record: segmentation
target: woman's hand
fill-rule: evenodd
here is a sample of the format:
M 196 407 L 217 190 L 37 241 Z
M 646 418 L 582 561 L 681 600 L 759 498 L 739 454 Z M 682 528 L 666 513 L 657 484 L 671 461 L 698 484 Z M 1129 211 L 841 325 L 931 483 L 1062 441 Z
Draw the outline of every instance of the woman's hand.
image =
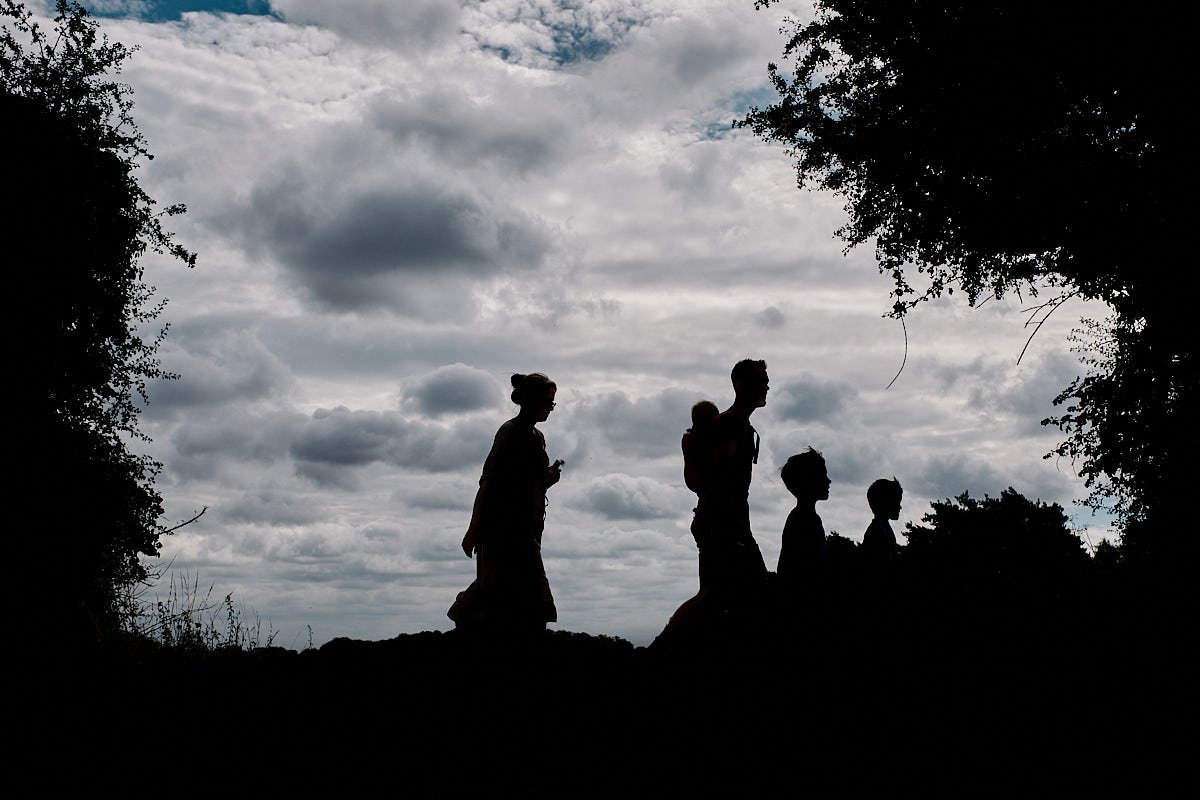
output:
M 548 488 L 558 482 L 561 477 L 561 467 L 566 463 L 561 459 L 556 461 L 550 466 L 546 470 L 545 486 Z

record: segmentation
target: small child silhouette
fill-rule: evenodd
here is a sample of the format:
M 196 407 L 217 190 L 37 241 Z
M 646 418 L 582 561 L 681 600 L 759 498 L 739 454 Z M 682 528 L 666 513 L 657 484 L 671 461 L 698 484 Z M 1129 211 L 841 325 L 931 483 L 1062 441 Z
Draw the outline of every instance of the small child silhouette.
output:
M 825 549 L 825 534 L 822 521 L 815 508 L 817 502 L 828 499 L 831 482 L 828 476 L 825 461 L 821 453 L 811 448 L 790 457 L 781 470 L 781 477 L 785 485 L 797 500 L 796 506 L 790 513 L 784 527 L 777 573 L 785 592 L 792 594 L 811 584 L 818 574 Z
M 706 400 L 701 400 L 694 404 L 691 411 L 691 415 L 693 428 L 698 428 L 706 425 L 714 420 L 719 414 L 719 409 L 714 402 Z
M 718 407 L 712 401 L 702 400 L 694 404 L 691 410 L 692 426 L 683 434 L 682 445 L 684 456 L 684 472 L 685 484 L 694 491 L 699 492 L 704 480 L 703 474 L 706 468 L 709 429 L 720 412 Z
M 874 564 L 886 564 L 896 556 L 897 541 L 889 521 L 898 519 L 901 506 L 903 491 L 899 482 L 894 477 L 890 479 L 878 479 L 871 484 L 867 492 L 867 498 L 874 517 L 864 535 L 861 551 L 865 559 Z

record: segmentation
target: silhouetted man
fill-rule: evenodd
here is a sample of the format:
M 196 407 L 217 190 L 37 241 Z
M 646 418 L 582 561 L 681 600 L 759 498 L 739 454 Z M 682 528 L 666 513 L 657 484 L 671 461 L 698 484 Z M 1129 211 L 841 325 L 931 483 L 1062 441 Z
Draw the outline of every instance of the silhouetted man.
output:
M 768 383 L 765 361 L 744 360 L 735 365 L 730 376 L 736 393 L 733 406 L 713 418 L 703 412 L 716 410 L 706 402 L 693 407 L 693 426 L 684 438 L 685 482 L 699 496 L 691 529 L 699 549 L 700 591 L 677 609 L 651 647 L 668 649 L 698 645 L 723 628 L 723 623 L 732 613 L 759 608 L 766 599 L 768 575 L 761 552 L 750 530 L 748 496 L 753 464 L 757 462 L 759 439 L 748 419 L 754 410 L 765 405 Z
M 749 417 L 758 408 L 765 406 L 769 384 L 765 361 L 747 359 L 737 363 L 730 374 L 736 396 L 733 405 L 712 421 L 698 494 L 699 499 L 692 527 L 699 549 L 701 592 L 715 593 L 719 604 L 726 608 L 743 600 L 752 599 L 765 588 L 767 572 L 760 550 L 751 532 L 748 499 L 753 464 L 757 463 L 759 439 Z

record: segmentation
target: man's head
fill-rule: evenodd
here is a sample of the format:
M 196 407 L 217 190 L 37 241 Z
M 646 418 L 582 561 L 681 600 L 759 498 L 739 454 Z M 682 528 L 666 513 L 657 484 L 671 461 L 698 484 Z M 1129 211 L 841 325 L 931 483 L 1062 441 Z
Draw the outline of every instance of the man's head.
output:
M 731 372 L 731 377 L 737 401 L 755 408 L 765 406 L 769 383 L 766 364 L 764 360 L 744 359 L 735 364 Z

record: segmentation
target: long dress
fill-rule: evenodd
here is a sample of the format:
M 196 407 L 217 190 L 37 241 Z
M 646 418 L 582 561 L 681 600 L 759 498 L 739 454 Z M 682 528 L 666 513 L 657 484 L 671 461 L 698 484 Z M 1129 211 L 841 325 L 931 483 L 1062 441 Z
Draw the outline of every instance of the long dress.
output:
M 491 450 L 484 464 L 480 482 L 488 485 L 479 512 L 476 539 L 476 579 L 456 600 L 447 615 L 461 627 L 540 627 L 557 620 L 557 613 L 541 556 L 541 542 L 545 518 L 548 460 L 543 434 L 531 423 L 517 417 L 503 424 L 497 433 Z

